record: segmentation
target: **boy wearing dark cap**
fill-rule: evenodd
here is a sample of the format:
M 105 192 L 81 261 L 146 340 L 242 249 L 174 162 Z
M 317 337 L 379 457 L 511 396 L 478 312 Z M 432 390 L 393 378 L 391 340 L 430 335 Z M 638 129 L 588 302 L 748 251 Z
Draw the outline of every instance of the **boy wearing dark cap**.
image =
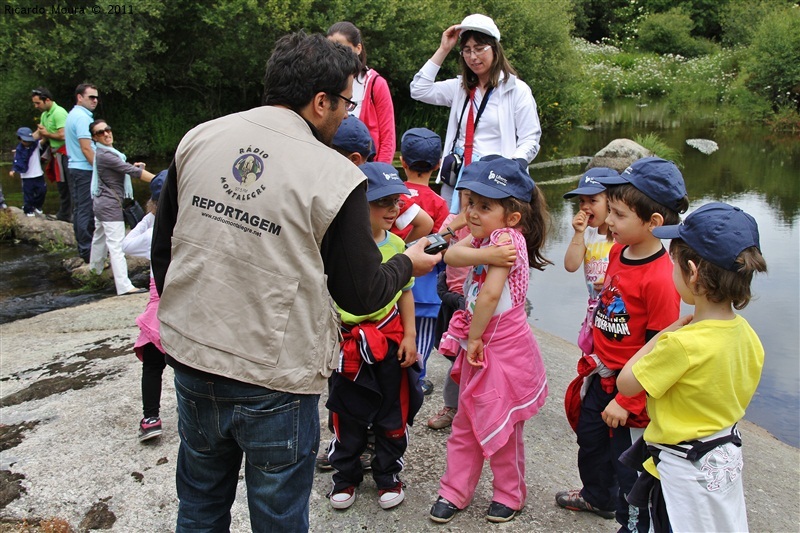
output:
M 445 220 L 450 213 L 446 201 L 433 191 L 429 185 L 431 174 L 438 169 L 442 146 L 440 137 L 431 130 L 424 128 L 412 128 L 404 133 L 401 140 L 401 163 L 407 178 L 406 185 L 409 189 L 411 198 L 433 219 L 433 231 L 442 231 Z M 437 290 L 438 273 L 443 269 L 443 264 L 441 268 L 435 268 L 431 273 L 417 278 L 413 290 L 416 315 L 417 347 L 421 360 L 422 372 L 420 378 L 420 384 L 425 395 L 432 394 L 434 387 L 433 382 L 426 378 L 427 362 L 433 348 L 436 322 L 441 303 Z M 394 231 L 403 238 L 407 237 L 408 231 Z
M 358 166 L 373 160 L 376 154 L 374 143 L 367 127 L 361 120 L 349 114 L 342 122 L 332 141 L 331 146 Z M 413 201 L 405 201 L 395 223 L 395 233 L 400 234 L 409 242 L 430 234 L 434 227 L 431 217 Z
M 652 419 L 643 436 L 652 457 L 645 461 L 642 481 L 658 477 L 661 490 L 651 492 L 652 519 L 657 531 L 748 531 L 742 476 L 743 463 L 740 434 L 736 428 L 758 386 L 764 361 L 764 349 L 758 337 L 746 320 L 733 310 L 745 308 L 751 297 L 750 286 L 755 272 L 766 272 L 766 263 L 761 255 L 756 221 L 742 210 L 724 203 L 711 203 L 698 208 L 680 225 L 655 228 L 656 237 L 672 239 L 669 250 L 674 263 L 673 281 L 684 302 L 694 306 L 694 314 L 683 317 L 652 339 L 628 361 L 618 377 L 618 388 L 627 395 L 647 391 L 647 408 Z
M 17 136 L 20 141 L 15 150 L 12 170 L 8 173 L 13 178 L 16 171 L 22 180 L 23 202 L 23 210 L 27 217 L 33 217 L 37 214 L 41 215 L 47 191 L 40 160 L 40 146 L 38 135 L 34 135 L 31 129 L 27 127 L 20 127 L 17 131 Z
M 579 417 L 575 425 L 579 448 L 578 467 L 583 485 L 583 489 L 558 492 L 555 502 L 570 510 L 592 512 L 606 518 L 616 518 L 621 526 L 620 531 L 647 531 L 649 526 L 648 509 L 631 506 L 626 499 L 637 478 L 637 471 L 620 463 L 619 456 L 641 435 L 648 422 L 644 392 L 630 397 L 619 393 L 616 387 L 616 376 L 631 357 L 650 339 L 679 317 L 680 298 L 672 283 L 672 263 L 661 242 L 653 233 L 654 229 L 665 224 L 678 224 L 689 204 L 682 174 L 673 163 L 656 157 L 637 160 L 619 176 L 597 177 L 597 181 L 606 187 L 609 209 L 606 221 L 616 243 L 610 251 L 608 268 L 593 321 L 594 367 L 585 373 Z
M 331 443 L 328 458 L 335 471 L 329 499 L 334 509 L 345 510 L 355 502 L 357 488 L 363 479 L 363 469 L 360 457 L 367 447 L 368 429 L 373 429 L 375 437 L 375 456 L 372 460 L 372 475 L 378 490 L 378 502 L 382 509 L 390 509 L 402 503 L 405 495 L 399 475 L 403 467 L 403 457 L 408 441 L 406 431 L 422 403 L 422 395 L 416 384 L 418 377 L 417 354 L 415 342 L 414 301 L 410 290 L 414 283 L 413 279 L 383 308 L 369 315 L 355 316 L 339 308 L 342 323 L 341 332 L 343 337 L 339 366 L 330 379 L 330 392 L 326 407 L 333 412 L 334 438 Z M 359 167 L 368 178 L 367 198 L 370 209 L 370 220 L 374 239 L 385 261 L 405 250 L 405 242 L 390 231 L 398 214 L 402 195 L 409 192 L 395 168 L 387 163 L 365 163 Z

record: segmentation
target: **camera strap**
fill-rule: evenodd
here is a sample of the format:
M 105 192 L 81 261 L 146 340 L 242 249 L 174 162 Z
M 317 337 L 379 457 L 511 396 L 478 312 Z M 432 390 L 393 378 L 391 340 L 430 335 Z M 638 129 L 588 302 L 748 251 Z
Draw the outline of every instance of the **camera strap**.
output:
M 457 127 L 451 148 L 451 153 L 455 151 L 456 144 L 460 134 L 460 129 L 467 106 L 473 101 L 472 95 L 474 94 L 471 92 L 469 97 L 465 99 L 458 122 Z M 481 103 L 474 121 L 474 128 L 477 128 L 478 123 L 486 107 L 493 89 L 493 86 L 486 93 Z

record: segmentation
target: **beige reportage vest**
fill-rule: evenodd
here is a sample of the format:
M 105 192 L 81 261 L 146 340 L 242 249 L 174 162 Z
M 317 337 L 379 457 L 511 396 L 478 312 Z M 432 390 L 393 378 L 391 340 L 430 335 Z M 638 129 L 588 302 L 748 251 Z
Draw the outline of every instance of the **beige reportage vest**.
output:
M 324 234 L 350 192 L 366 178 L 351 162 L 316 140 L 304 119 L 288 109 L 266 106 L 200 124 L 182 139 L 175 156 L 178 173 L 178 218 L 172 238 L 172 256 L 160 302 L 161 340 L 168 354 L 181 363 L 200 370 L 281 391 L 319 394 L 326 388 L 326 379 L 338 361 L 339 336 L 338 317 L 327 289 L 320 247 Z

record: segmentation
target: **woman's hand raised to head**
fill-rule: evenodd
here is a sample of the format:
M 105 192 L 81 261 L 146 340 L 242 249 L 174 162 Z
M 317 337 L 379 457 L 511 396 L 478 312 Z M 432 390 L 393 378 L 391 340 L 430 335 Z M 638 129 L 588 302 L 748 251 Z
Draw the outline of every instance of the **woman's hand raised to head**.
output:
M 437 65 L 441 66 L 449 53 L 457 43 L 460 36 L 460 25 L 452 25 L 443 32 L 440 45 L 430 60 Z
M 440 47 L 441 48 L 448 53 L 452 50 L 452 49 L 457 43 L 459 39 L 460 33 L 460 25 L 452 25 L 443 32 Z

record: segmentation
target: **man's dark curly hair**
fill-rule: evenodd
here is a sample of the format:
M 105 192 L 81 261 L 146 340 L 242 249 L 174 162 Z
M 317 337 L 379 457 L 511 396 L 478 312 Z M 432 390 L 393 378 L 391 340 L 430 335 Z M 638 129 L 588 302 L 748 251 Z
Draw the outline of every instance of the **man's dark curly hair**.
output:
M 316 93 L 339 94 L 346 90 L 348 77 L 357 75 L 360 68 L 359 60 L 352 50 L 332 41 L 319 34 L 307 35 L 303 30 L 285 36 L 279 39 L 267 63 L 264 81 L 265 87 L 263 105 L 283 105 L 297 111 L 307 105 Z M 334 109 L 339 105 L 338 98 L 334 98 L 331 105 Z

